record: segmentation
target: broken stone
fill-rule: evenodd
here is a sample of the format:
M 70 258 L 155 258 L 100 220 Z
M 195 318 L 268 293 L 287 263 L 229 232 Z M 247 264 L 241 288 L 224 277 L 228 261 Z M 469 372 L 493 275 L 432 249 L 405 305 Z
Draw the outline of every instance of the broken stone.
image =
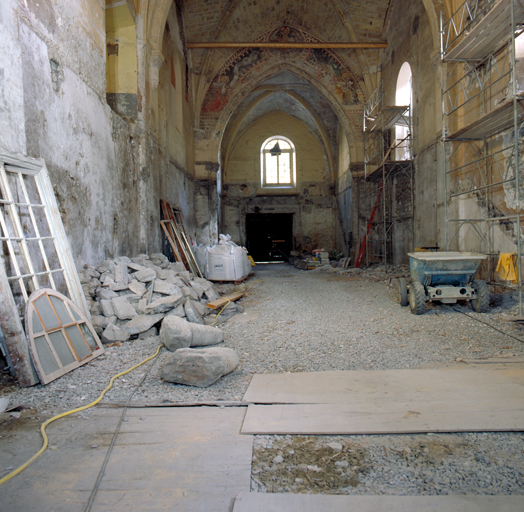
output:
M 142 297 L 146 291 L 146 286 L 141 282 L 135 280 L 129 283 L 128 287 L 133 293 Z
M 156 300 L 150 304 L 145 307 L 145 311 L 151 313 L 155 314 L 159 313 L 163 313 L 175 308 L 184 301 L 184 297 L 180 295 L 173 295 L 171 296 L 163 297 Z
M 179 305 L 168 313 L 168 315 L 175 315 L 179 317 L 184 318 L 185 316 L 185 309 L 183 305 L 184 304 L 181 304 Z
M 113 260 L 106 259 L 97 268 L 96 266 L 96 270 L 102 274 L 103 273 L 107 271 L 111 271 L 115 266 L 115 264 Z
M 145 339 L 151 337 L 155 337 L 158 335 L 158 331 L 156 327 L 153 327 L 147 331 L 140 333 L 138 337 L 140 338 L 138 339 Z
M 167 283 L 166 281 L 159 279 L 155 280 L 153 291 L 165 295 L 172 295 L 181 294 L 181 289 L 177 286 L 173 284 Z
M 177 277 L 176 276 L 176 272 L 170 269 L 166 269 L 162 268 L 158 274 L 158 278 L 164 280 L 165 280 Z
M 149 312 L 146 310 L 147 304 L 147 299 L 140 299 L 136 307 L 138 314 L 146 314 Z
M 110 300 L 114 298 L 118 297 L 118 294 L 111 290 L 106 289 L 102 289 L 98 291 L 98 297 L 101 299 L 106 300 Z
M 120 256 L 116 258 L 114 260 L 116 264 L 125 263 L 126 265 L 130 263 L 131 263 L 131 259 L 129 257 L 125 256 Z
M 120 320 L 128 320 L 138 315 L 136 309 L 130 304 L 125 296 L 122 297 L 118 297 L 111 300 L 111 306 L 113 307 L 114 313 Z
M 145 270 L 143 269 L 146 268 L 137 263 L 132 262 L 128 262 L 127 265 L 127 267 L 135 271 Z
M 139 255 L 131 259 L 132 262 L 144 266 L 144 263 L 148 261 L 149 261 L 149 256 L 145 254 L 139 254 Z
M 195 306 L 196 302 L 188 298 L 184 304 L 185 315 L 188 321 L 192 323 L 199 324 L 204 324 L 203 318 Z
M 170 315 L 164 318 L 159 333 L 160 341 L 168 350 L 173 351 L 182 348 L 190 347 L 193 336 L 190 324 L 178 316 Z
M 186 271 L 186 269 L 183 263 L 181 262 L 173 262 L 169 264 L 168 267 L 176 272 L 181 272 Z
M 188 284 L 191 282 L 191 274 L 189 271 L 185 270 L 181 271 L 179 271 L 178 274 L 181 279 Z
M 163 267 L 168 265 L 169 264 L 169 260 L 168 259 L 164 254 L 160 253 L 155 253 L 150 256 L 150 258 L 152 263 L 158 266 Z
M 152 270 L 154 270 L 156 275 L 162 270 L 162 268 L 156 265 L 155 265 L 150 261 L 146 262 L 145 262 L 144 266 L 149 269 Z
M 115 282 L 113 278 L 112 278 L 110 274 L 106 273 L 101 276 L 100 281 L 101 282 L 103 286 L 109 286 L 109 285 L 114 283 Z
M 94 302 L 91 304 L 90 311 L 91 315 L 93 316 L 102 315 L 100 303 L 98 302 Z
M 153 269 L 149 268 L 145 268 L 142 270 L 140 270 L 135 273 L 134 276 L 137 280 L 144 283 L 149 282 L 156 278 L 156 273 Z
M 127 285 L 129 281 L 129 277 L 126 263 L 118 263 L 113 270 L 113 274 L 115 282 Z
M 104 343 L 111 343 L 120 341 L 120 342 L 129 340 L 130 336 L 129 334 L 119 327 L 111 323 L 103 332 L 101 338 Z
M 108 317 L 100 315 L 91 315 L 91 323 L 96 332 L 100 336 L 105 329 L 111 324 L 114 324 L 116 321 L 116 316 L 112 316 Z
M 222 330 L 215 327 L 197 324 L 190 324 L 190 328 L 192 332 L 192 336 L 191 347 L 200 347 L 204 346 L 215 345 L 223 342 L 224 336 Z
M 193 281 L 190 283 L 192 288 L 194 289 L 197 294 L 199 299 L 201 298 L 205 291 L 205 290 L 202 286 L 202 285 L 195 281 Z
M 82 289 L 83 289 L 85 295 L 92 297 L 94 297 L 99 286 L 100 286 L 100 282 L 96 279 L 92 278 L 88 283 L 82 285 Z
M 212 287 L 206 290 L 204 296 L 207 297 L 208 301 L 214 301 L 220 299 L 220 296 Z
M 128 289 L 128 285 L 127 284 L 119 283 L 113 283 L 109 285 L 109 289 L 112 291 L 116 292 L 123 291 Z
M 104 300 L 104 299 L 100 301 L 100 303 L 101 311 L 103 316 L 109 317 L 114 315 L 114 311 L 111 302 L 108 300 Z
M 151 315 L 138 315 L 121 327 L 125 331 L 130 335 L 135 335 L 149 330 L 164 317 L 164 314 L 155 314 Z
M 206 291 L 214 286 L 213 285 L 210 281 L 209 281 L 206 279 L 198 277 L 195 277 L 193 281 L 201 285 Z
M 198 299 L 198 295 L 194 289 L 190 287 L 186 286 L 185 286 L 181 288 L 181 290 L 182 294 L 186 297 L 188 297 L 192 298 L 197 301 Z
M 167 282 L 174 285 L 178 286 L 180 288 L 185 287 L 186 285 L 182 279 L 175 275 L 176 276 L 170 277 L 165 281 Z
M 217 328 L 198 324 L 190 323 L 186 320 L 174 315 L 169 315 L 165 317 L 160 330 L 160 340 L 169 350 L 173 351 L 179 348 L 214 345 L 223 342 L 223 331 Z
M 223 347 L 211 347 L 213 348 L 197 349 L 183 348 L 176 351 L 173 355 L 170 360 L 161 370 L 161 378 L 165 381 L 200 387 L 207 387 L 232 371 L 238 366 L 239 360 L 235 351 L 231 349 Z
M 208 309 L 204 303 L 204 305 L 200 302 L 192 301 L 192 304 L 195 309 L 202 317 L 207 315 L 208 313 L 209 315 L 209 307 Z

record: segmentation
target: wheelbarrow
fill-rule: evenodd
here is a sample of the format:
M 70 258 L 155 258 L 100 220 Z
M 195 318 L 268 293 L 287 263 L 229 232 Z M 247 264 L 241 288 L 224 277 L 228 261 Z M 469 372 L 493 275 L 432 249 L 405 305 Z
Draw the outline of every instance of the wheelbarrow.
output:
M 484 280 L 473 280 L 481 262 L 488 257 L 480 253 L 464 252 L 417 252 L 415 253 L 408 253 L 412 280 L 409 290 L 409 304 L 412 313 L 417 315 L 424 314 L 426 302 L 439 302 L 445 304 L 453 304 L 460 300 L 468 300 L 474 311 L 481 313 L 485 312 L 489 309 L 490 294 L 488 286 Z M 401 304 L 407 305 L 407 286 L 405 280 L 399 280 Z

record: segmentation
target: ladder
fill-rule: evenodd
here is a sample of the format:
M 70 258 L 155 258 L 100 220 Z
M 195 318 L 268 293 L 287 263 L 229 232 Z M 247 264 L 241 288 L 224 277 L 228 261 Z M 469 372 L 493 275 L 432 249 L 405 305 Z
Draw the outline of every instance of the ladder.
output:
M 355 263 L 355 268 L 360 267 L 366 247 L 367 239 L 372 227 L 374 218 L 377 210 L 379 206 L 383 187 L 383 183 L 379 189 L 372 211 L 370 216 L 365 234 L 361 244 L 357 259 Z

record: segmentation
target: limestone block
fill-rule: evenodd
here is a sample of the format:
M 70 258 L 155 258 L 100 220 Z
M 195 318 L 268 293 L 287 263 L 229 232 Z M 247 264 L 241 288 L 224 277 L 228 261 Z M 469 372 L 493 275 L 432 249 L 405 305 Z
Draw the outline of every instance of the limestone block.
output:
M 204 289 L 205 290 L 207 290 L 213 287 L 213 284 L 205 278 L 196 277 L 192 280 L 195 282 L 201 285 Z
M 160 279 L 155 280 L 153 291 L 165 295 L 170 295 L 181 294 L 181 289 L 177 286 Z
M 109 289 L 112 291 L 117 292 L 123 291 L 128 289 L 128 285 L 127 284 L 119 283 L 112 283 L 109 285 Z
M 143 298 L 145 299 L 140 299 L 137 304 L 136 309 L 139 315 L 140 314 L 146 314 L 149 312 L 146 310 L 147 304 L 147 299 Z
M 115 282 L 118 283 L 125 284 L 127 285 L 129 281 L 129 276 L 127 268 L 127 264 L 122 262 L 122 263 L 117 264 L 113 270 L 113 277 Z
M 169 263 L 168 259 L 164 254 L 160 253 L 155 253 L 150 256 L 150 258 L 152 263 L 160 267 L 166 268 Z
M 146 261 L 149 261 L 149 256 L 145 254 L 139 254 L 139 255 L 131 259 L 132 262 L 143 266 Z
M 147 331 L 140 333 L 138 337 L 140 339 L 145 339 L 150 337 L 154 337 L 158 336 L 158 329 L 155 327 L 153 327 Z
M 231 349 L 223 347 L 211 347 L 213 348 L 198 349 L 182 348 L 176 351 L 168 362 L 161 370 L 161 378 L 167 381 L 176 383 L 201 387 L 207 387 L 232 371 L 238 366 L 239 360 L 235 351 Z
M 100 277 L 100 281 L 102 285 L 107 286 L 114 283 L 115 282 L 111 274 L 107 273 L 105 273 Z
M 110 300 L 104 300 L 104 299 L 100 301 L 100 306 L 102 315 L 109 317 L 114 315 L 114 311 Z
M 169 277 L 166 281 L 167 282 L 174 285 L 178 286 L 180 288 L 187 286 L 186 283 L 175 274 L 173 277 Z
M 204 324 L 203 317 L 197 309 L 196 304 L 201 305 L 188 298 L 184 304 L 185 315 L 188 321 L 192 323 L 199 324 Z
M 168 279 L 176 277 L 176 272 L 170 269 L 166 269 L 162 268 L 160 272 L 158 274 L 158 278 L 164 280 L 168 280 Z
M 179 305 L 168 313 L 166 314 L 169 315 L 175 315 L 180 317 L 183 318 L 185 317 L 185 309 L 183 304 L 181 304 Z
M 162 270 L 162 268 L 156 265 L 155 265 L 150 261 L 146 262 L 145 262 L 144 266 L 149 269 L 152 270 L 154 270 L 156 275 Z
M 191 347 L 200 347 L 204 346 L 215 345 L 223 342 L 224 336 L 223 331 L 218 328 L 210 326 L 197 324 L 190 324 L 192 335 Z
M 190 283 L 191 279 L 191 274 L 189 271 L 185 270 L 183 271 L 179 271 L 178 274 L 181 279 L 188 284 Z
M 114 259 L 115 263 L 116 264 L 125 263 L 126 265 L 130 263 L 132 263 L 130 258 L 126 256 L 121 256 Z
M 212 287 L 206 290 L 204 295 L 210 302 L 213 301 L 220 299 L 220 296 Z
M 115 266 L 115 264 L 113 260 L 105 260 L 95 269 L 101 274 L 107 271 L 111 271 Z
M 209 314 L 210 310 L 206 306 L 206 304 L 202 304 L 201 302 L 193 301 L 193 306 L 196 310 L 201 316 L 205 316 Z
M 182 272 L 186 270 L 184 264 L 181 262 L 173 262 L 169 264 L 168 267 L 176 272 Z
M 130 335 L 135 335 L 147 331 L 164 318 L 164 314 L 160 314 L 144 315 L 138 315 L 122 326 L 122 329 Z
M 133 262 L 128 262 L 130 263 L 127 263 L 128 268 L 133 270 L 136 271 L 144 270 L 146 268 L 141 265 Z
M 159 340 L 169 351 L 174 351 L 180 348 L 190 347 L 193 337 L 190 325 L 186 320 L 174 315 L 169 315 L 164 318 L 159 334 L 160 340 Z
M 185 286 L 181 288 L 182 295 L 186 296 L 184 297 L 189 297 L 197 301 L 198 299 L 198 295 L 194 289 L 190 287 L 186 286 Z
M 190 284 L 193 289 L 197 294 L 199 299 L 201 298 L 205 291 L 205 290 L 202 285 L 195 281 L 192 281 Z
M 146 312 L 155 314 L 159 313 L 163 313 L 175 308 L 184 301 L 184 297 L 181 295 L 173 295 L 171 296 L 163 297 L 156 300 L 150 304 L 145 307 Z
M 90 310 L 90 314 L 93 316 L 101 315 L 102 314 L 101 309 L 100 302 L 93 302 L 91 305 Z
M 106 343 L 123 342 L 129 340 L 130 336 L 129 334 L 119 327 L 111 323 L 103 332 L 101 337 L 102 341 Z
M 142 282 L 136 281 L 131 281 L 128 286 L 128 287 L 133 293 L 142 297 L 146 291 L 146 287 Z
M 118 297 L 111 300 L 111 306 L 113 307 L 114 313 L 120 320 L 127 320 L 131 319 L 137 315 L 137 311 L 129 302 L 125 296 L 121 296 L 123 297 Z
M 156 278 L 156 273 L 153 269 L 147 268 L 142 269 L 144 270 L 140 270 L 135 273 L 134 276 L 137 280 L 144 283 L 149 282 Z
M 101 299 L 106 300 L 110 300 L 119 296 L 118 295 L 117 293 L 111 290 L 107 289 L 100 289 L 98 292 L 98 297 Z

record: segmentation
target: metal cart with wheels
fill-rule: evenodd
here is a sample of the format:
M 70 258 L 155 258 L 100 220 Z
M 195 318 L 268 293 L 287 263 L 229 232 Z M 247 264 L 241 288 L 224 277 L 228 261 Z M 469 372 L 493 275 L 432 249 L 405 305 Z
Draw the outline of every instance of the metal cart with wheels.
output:
M 489 307 L 490 294 L 488 286 L 484 280 L 475 280 L 474 277 L 481 263 L 487 256 L 479 253 L 465 252 L 416 252 L 409 253 L 410 269 L 412 280 L 409 290 L 409 304 L 412 313 L 417 315 L 424 314 L 426 302 L 440 302 L 446 304 L 452 304 L 460 300 L 468 300 L 475 311 L 482 313 L 487 311 Z M 407 292 L 407 285 L 404 283 L 400 285 L 405 287 Z

